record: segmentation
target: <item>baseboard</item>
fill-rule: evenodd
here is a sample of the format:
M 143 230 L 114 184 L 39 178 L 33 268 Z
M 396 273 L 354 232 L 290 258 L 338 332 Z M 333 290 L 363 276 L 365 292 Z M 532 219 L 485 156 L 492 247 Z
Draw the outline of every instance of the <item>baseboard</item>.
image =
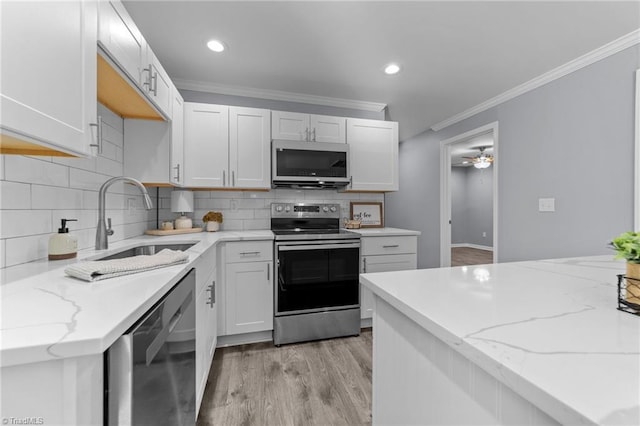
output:
M 267 342 L 273 340 L 273 333 L 271 329 L 266 331 L 254 332 L 234 335 L 218 336 L 217 341 L 216 347 L 227 347 L 254 343 Z
M 474 244 L 468 243 L 457 243 L 455 244 L 451 244 L 452 249 L 453 248 L 460 248 L 462 247 L 467 248 L 471 248 L 493 252 L 493 247 Z
M 371 328 L 372 326 L 372 318 L 364 318 L 362 319 L 361 320 L 361 329 L 367 328 Z

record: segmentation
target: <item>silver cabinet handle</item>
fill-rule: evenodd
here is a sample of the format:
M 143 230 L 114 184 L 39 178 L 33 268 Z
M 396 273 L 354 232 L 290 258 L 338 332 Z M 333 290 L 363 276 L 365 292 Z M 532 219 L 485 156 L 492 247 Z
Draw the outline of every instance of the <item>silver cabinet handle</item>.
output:
M 248 252 L 240 252 L 239 254 L 243 256 L 248 255 L 256 255 L 260 253 L 259 251 L 252 251 Z
M 231 171 L 232 178 L 232 182 L 231 186 L 235 187 L 235 171 Z
M 215 280 L 214 280 L 207 290 L 210 292 L 210 296 L 208 302 L 207 300 L 207 305 L 208 303 L 210 307 L 213 307 L 215 303 Z
M 151 91 L 152 70 L 152 64 L 149 64 L 149 67 L 142 70 L 142 72 L 147 72 L 148 74 L 147 82 L 146 80 L 143 84 L 143 86 L 147 86 L 147 91 Z
M 305 131 L 305 139 L 303 140 L 308 141 L 309 141 L 309 128 L 306 128 Z
M 316 141 L 316 128 L 313 128 L 312 131 L 312 140 L 315 141 Z
M 267 281 L 270 281 L 270 263 L 267 263 Z
M 393 245 L 383 245 L 383 248 L 396 248 L 400 246 L 397 244 Z
M 97 148 L 97 152 L 98 154 L 102 154 L 103 150 L 103 128 L 102 117 L 98 115 L 97 119 L 97 123 L 89 123 L 90 127 L 95 127 L 97 131 L 97 135 L 96 136 L 97 140 L 95 144 L 90 144 L 90 147 L 95 147 Z
M 226 186 L 226 172 L 224 169 L 222 172 L 223 186 Z
M 173 167 L 177 172 L 175 178 L 178 183 L 180 180 L 180 164 L 177 164 L 177 165 Z
M 155 97 L 156 95 L 157 97 L 157 90 L 158 72 L 154 73 L 152 80 L 153 80 L 153 89 L 150 89 L 150 91 L 152 91 Z
M 367 265 L 367 261 L 366 257 L 364 258 L 363 259 L 363 273 L 366 273 Z

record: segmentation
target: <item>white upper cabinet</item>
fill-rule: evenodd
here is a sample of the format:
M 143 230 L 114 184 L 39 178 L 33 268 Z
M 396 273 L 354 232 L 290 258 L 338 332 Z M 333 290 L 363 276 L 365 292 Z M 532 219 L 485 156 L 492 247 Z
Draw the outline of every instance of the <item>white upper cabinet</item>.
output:
M 184 186 L 183 136 L 184 128 L 184 103 L 179 92 L 172 85 L 171 121 L 124 119 L 124 173 L 128 176 L 133 177 L 146 184 Z
M 229 107 L 220 105 L 185 102 L 184 107 L 184 162 L 185 186 L 192 187 L 227 187 L 230 180 L 228 174 L 229 144 Z
M 316 115 L 311 115 L 299 113 L 279 111 L 272 111 L 272 139 L 285 140 L 294 140 L 316 142 L 324 142 L 345 143 L 345 125 L 346 119 L 343 117 L 339 117 Z
M 175 185 L 181 186 L 184 182 L 184 102 L 182 97 L 176 88 L 172 84 L 172 112 L 171 135 L 171 167 L 170 182 Z
M 338 117 L 317 115 L 310 115 L 310 141 L 319 142 L 346 143 L 346 118 L 342 117 Z
M 145 81 L 144 68 L 148 66 L 147 60 L 147 48 L 145 40 L 121 2 L 117 1 L 101 0 L 99 4 L 99 26 L 98 41 L 109 56 L 128 76 L 135 84 L 141 87 Z
M 278 111 L 271 111 L 272 121 L 272 139 L 283 140 L 293 140 L 306 141 L 308 137 L 310 119 L 308 114 L 297 113 Z
M 270 110 L 238 107 L 229 107 L 229 162 L 231 177 L 230 186 L 242 188 L 270 188 Z
M 3 154 L 11 139 L 19 145 L 23 141 L 47 148 L 84 156 L 97 154 L 89 145 L 97 143 L 96 96 L 96 44 L 97 24 L 96 3 L 91 1 L 46 2 L 10 2 L 4 1 L 0 3 L 2 52 L 0 85 L 2 142 Z
M 236 107 L 186 102 L 185 107 L 185 119 L 184 128 L 185 186 L 192 187 L 221 188 L 270 188 L 270 110 Z
M 395 191 L 399 190 L 398 177 L 398 122 L 358 119 L 347 119 L 347 141 L 350 152 L 350 169 L 352 176 L 352 184 L 348 189 L 358 191 Z
M 147 94 L 154 103 L 165 115 L 170 116 L 171 98 L 171 89 L 173 85 L 169 77 L 153 52 L 148 46 L 147 64 L 143 70 L 143 85 L 147 92 Z

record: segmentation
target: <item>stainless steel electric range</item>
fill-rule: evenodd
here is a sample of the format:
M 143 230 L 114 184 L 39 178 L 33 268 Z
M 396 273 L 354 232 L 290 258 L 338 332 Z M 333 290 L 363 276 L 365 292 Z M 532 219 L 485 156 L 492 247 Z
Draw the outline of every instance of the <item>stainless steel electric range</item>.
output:
M 275 278 L 274 341 L 275 345 L 359 334 L 360 326 L 359 260 L 360 238 L 359 234 L 340 229 L 340 205 L 336 204 L 273 203 L 271 207 L 271 228 L 275 235 Z

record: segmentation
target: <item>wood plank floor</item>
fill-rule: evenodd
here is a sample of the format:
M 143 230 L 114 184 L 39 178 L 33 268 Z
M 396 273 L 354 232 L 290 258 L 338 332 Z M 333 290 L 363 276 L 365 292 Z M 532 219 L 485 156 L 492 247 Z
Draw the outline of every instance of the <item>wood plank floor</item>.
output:
M 372 336 L 371 329 L 364 329 L 360 336 L 280 346 L 276 348 L 271 342 L 217 349 L 214 358 L 197 423 L 198 426 L 219 425 L 371 425 L 371 402 Z
M 488 264 L 493 263 L 493 251 L 464 247 L 455 247 L 451 249 L 451 266 L 462 266 L 469 265 Z

